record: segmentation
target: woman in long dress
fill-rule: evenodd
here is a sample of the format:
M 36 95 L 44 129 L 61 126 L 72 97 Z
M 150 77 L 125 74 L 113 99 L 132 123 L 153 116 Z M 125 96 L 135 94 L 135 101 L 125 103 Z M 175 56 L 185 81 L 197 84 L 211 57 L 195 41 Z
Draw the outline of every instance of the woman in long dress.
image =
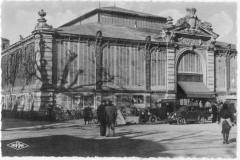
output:
M 228 108 L 228 105 L 227 104 L 223 104 L 223 107 L 219 114 L 218 121 L 218 123 L 222 125 L 222 132 L 221 132 L 223 136 L 223 143 L 226 144 L 224 143 L 228 144 L 229 133 L 231 128 L 232 125 L 233 127 L 233 116 L 231 112 Z

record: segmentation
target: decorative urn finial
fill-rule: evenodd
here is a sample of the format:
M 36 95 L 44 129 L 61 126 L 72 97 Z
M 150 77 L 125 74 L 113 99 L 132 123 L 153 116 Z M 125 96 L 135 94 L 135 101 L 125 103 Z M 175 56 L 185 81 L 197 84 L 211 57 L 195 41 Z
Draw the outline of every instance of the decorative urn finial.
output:
M 167 19 L 167 22 L 165 24 L 165 28 L 172 28 L 173 26 L 173 21 L 172 17 L 169 16 Z
M 47 24 L 46 22 L 47 20 L 43 17 L 46 16 L 46 11 L 45 13 L 43 9 L 40 9 L 42 10 L 38 12 L 38 14 L 41 18 L 38 19 L 38 22 L 36 26 L 35 25 L 35 30 L 50 29 L 52 29 L 52 26 Z

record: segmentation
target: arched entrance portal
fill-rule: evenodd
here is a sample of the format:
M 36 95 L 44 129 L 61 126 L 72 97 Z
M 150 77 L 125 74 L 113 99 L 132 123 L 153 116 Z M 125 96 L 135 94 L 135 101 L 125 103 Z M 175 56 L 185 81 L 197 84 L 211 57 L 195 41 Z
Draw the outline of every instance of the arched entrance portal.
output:
M 177 73 L 177 98 L 179 101 L 180 105 L 186 105 L 192 102 L 198 102 L 201 100 L 204 104 L 209 98 L 213 98 L 214 96 L 212 92 L 208 89 L 204 83 L 205 75 L 205 66 L 206 68 L 204 61 L 200 56 L 199 54 L 195 52 L 190 50 L 185 50 L 179 57 L 178 56 L 176 69 Z
M 182 53 L 178 59 L 177 68 L 177 80 L 180 81 L 201 82 L 203 82 L 203 66 L 202 61 L 199 55 L 196 53 L 192 51 L 184 51 L 186 52 Z

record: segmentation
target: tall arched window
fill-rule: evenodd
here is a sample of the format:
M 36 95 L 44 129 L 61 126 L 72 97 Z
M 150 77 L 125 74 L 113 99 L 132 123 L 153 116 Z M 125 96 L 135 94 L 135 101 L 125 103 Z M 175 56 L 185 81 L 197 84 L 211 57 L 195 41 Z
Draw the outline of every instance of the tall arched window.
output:
M 178 73 L 203 73 L 201 60 L 199 56 L 194 52 L 189 52 L 191 51 L 187 52 L 186 52 L 181 55 L 179 59 L 178 68 Z
M 235 56 L 233 57 L 231 57 L 230 62 L 230 89 L 236 90 L 236 86 L 237 82 L 236 84 L 237 80 L 237 57 Z

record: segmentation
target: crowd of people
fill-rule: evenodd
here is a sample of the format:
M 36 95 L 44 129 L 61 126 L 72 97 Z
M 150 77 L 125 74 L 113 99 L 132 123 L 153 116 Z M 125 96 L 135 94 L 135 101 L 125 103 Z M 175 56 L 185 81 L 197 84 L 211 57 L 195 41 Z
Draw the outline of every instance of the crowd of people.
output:
M 98 121 L 100 124 L 100 135 L 108 137 L 115 136 L 115 125 L 117 117 L 117 109 L 113 104 L 111 100 L 105 101 L 107 100 L 102 100 L 101 104 L 98 106 L 97 111 L 97 115 Z M 85 107 L 84 110 L 84 121 L 86 126 L 86 123 L 89 123 L 91 116 L 89 115 L 93 113 L 91 113 L 91 108 L 89 107 Z
M 226 100 L 226 102 L 220 101 L 214 101 L 208 100 L 204 102 L 201 100 L 190 100 L 189 104 L 195 106 L 197 106 L 198 107 L 200 111 L 207 111 L 211 113 L 213 117 L 212 118 L 212 122 L 215 123 L 216 123 L 219 116 L 220 112 L 223 108 L 223 106 L 225 103 L 228 107 L 230 111 L 235 112 L 231 110 L 233 109 L 230 109 L 230 105 L 229 105 Z
M 97 112 L 97 116 L 100 123 L 100 135 L 103 136 L 109 137 L 111 136 L 115 136 L 115 124 L 117 117 L 117 108 L 113 105 L 111 100 L 105 101 L 104 99 L 99 107 L 98 106 Z
M 193 100 L 189 102 L 191 105 L 195 105 L 199 107 L 200 110 L 210 111 L 209 112 L 213 114 L 212 118 L 212 122 L 214 123 L 218 122 L 218 124 L 220 124 L 222 129 L 221 131 L 223 138 L 223 144 L 227 144 L 229 143 L 228 140 L 230 131 L 232 126 L 234 126 L 234 118 L 233 114 L 235 109 L 235 107 L 230 108 L 232 107 L 227 102 L 219 101 L 218 102 L 214 101 L 209 101 L 211 100 L 206 101 L 205 105 L 204 106 L 201 100 L 200 101 L 196 100 L 196 101 Z

